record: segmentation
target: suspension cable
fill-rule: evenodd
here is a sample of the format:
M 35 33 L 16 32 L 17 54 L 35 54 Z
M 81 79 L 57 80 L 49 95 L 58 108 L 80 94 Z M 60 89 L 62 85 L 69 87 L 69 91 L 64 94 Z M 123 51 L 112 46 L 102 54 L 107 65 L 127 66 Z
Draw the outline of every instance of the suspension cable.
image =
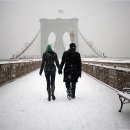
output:
M 39 30 L 34 38 L 27 47 L 26 46 L 24 50 L 22 50 L 18 55 L 17 54 L 15 58 L 17 59 L 18 58 L 31 46 L 34 42 L 40 33 L 41 30 Z
M 93 45 L 89 43 L 83 35 L 79 29 L 78 30 L 78 31 L 80 35 L 85 42 L 94 52 L 95 53 L 100 57 L 102 57 L 102 56 L 101 52 L 98 52 L 94 46 L 91 46 Z

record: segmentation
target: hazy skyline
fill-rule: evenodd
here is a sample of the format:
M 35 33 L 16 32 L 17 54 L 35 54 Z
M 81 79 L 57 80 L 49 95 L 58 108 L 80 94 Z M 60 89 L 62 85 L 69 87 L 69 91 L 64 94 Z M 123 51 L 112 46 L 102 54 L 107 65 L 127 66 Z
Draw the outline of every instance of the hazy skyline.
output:
M 11 55 L 15 54 L 23 48 L 27 42 L 29 42 L 33 39 L 37 32 L 40 28 L 40 24 L 39 19 L 44 18 L 48 18 L 53 19 L 61 17 L 58 11 L 59 9 L 64 11 L 62 18 L 73 18 L 75 17 L 79 19 L 79 28 L 88 41 L 92 41 L 96 47 L 100 50 L 104 52 L 111 57 L 130 57 L 130 1 L 112 1 L 106 0 L 98 1 L 76 0 L 33 0 L 35 1 L 27 0 L 28 1 L 22 0 L 5 0 L 7 1 L 2 0 L 0 3 L 0 55 L 0 59 L 13 57 Z M 88 50 L 83 45 L 79 47 L 84 51 Z M 32 49 L 32 54 L 34 53 L 35 49 Z M 39 50 L 39 47 L 37 46 L 36 50 Z

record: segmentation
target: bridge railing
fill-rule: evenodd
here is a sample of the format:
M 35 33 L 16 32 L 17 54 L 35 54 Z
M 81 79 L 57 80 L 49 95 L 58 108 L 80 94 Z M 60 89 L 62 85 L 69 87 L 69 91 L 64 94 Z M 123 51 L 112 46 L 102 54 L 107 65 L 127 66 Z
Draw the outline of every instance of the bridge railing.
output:
M 41 63 L 41 60 L 31 60 L 27 61 L 18 61 L 8 62 L 10 63 L 6 62 L 0 63 L 0 86 L 2 86 L 4 84 L 13 80 L 26 74 L 39 68 Z
M 110 85 L 113 88 L 118 90 L 122 90 L 126 83 L 129 82 L 130 82 L 130 63 L 115 63 L 99 62 L 89 61 L 85 61 L 83 62 L 82 63 L 82 70 L 92 76 L 105 83 L 106 84 Z

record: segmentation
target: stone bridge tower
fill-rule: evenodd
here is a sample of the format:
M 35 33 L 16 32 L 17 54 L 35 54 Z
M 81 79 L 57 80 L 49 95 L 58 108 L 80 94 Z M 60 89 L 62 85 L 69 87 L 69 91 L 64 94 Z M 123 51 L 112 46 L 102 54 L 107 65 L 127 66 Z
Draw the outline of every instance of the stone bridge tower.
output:
M 65 50 L 64 44 L 63 41 L 63 36 L 65 32 L 68 32 L 70 35 L 72 31 L 74 35 L 73 43 L 74 42 L 75 42 L 77 47 L 77 51 L 79 51 L 78 36 L 78 20 L 77 18 L 67 19 L 63 19 L 59 18 L 55 19 L 48 19 L 42 18 L 44 19 L 40 19 L 41 27 L 41 55 L 44 51 L 45 52 L 48 42 L 48 37 L 51 32 L 52 32 L 56 35 L 55 48 L 55 52 L 57 53 L 58 57 L 62 58 L 61 57 L 62 55 Z

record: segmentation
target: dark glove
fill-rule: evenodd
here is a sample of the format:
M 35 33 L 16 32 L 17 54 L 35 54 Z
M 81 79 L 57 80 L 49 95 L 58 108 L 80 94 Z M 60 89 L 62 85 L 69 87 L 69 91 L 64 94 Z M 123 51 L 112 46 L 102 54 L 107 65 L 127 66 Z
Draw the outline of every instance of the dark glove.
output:
M 39 72 L 39 75 L 42 76 L 42 72 Z
M 81 78 L 81 73 L 79 73 L 79 77 Z
M 62 74 L 62 69 L 60 67 L 58 70 L 59 75 L 60 74 Z

